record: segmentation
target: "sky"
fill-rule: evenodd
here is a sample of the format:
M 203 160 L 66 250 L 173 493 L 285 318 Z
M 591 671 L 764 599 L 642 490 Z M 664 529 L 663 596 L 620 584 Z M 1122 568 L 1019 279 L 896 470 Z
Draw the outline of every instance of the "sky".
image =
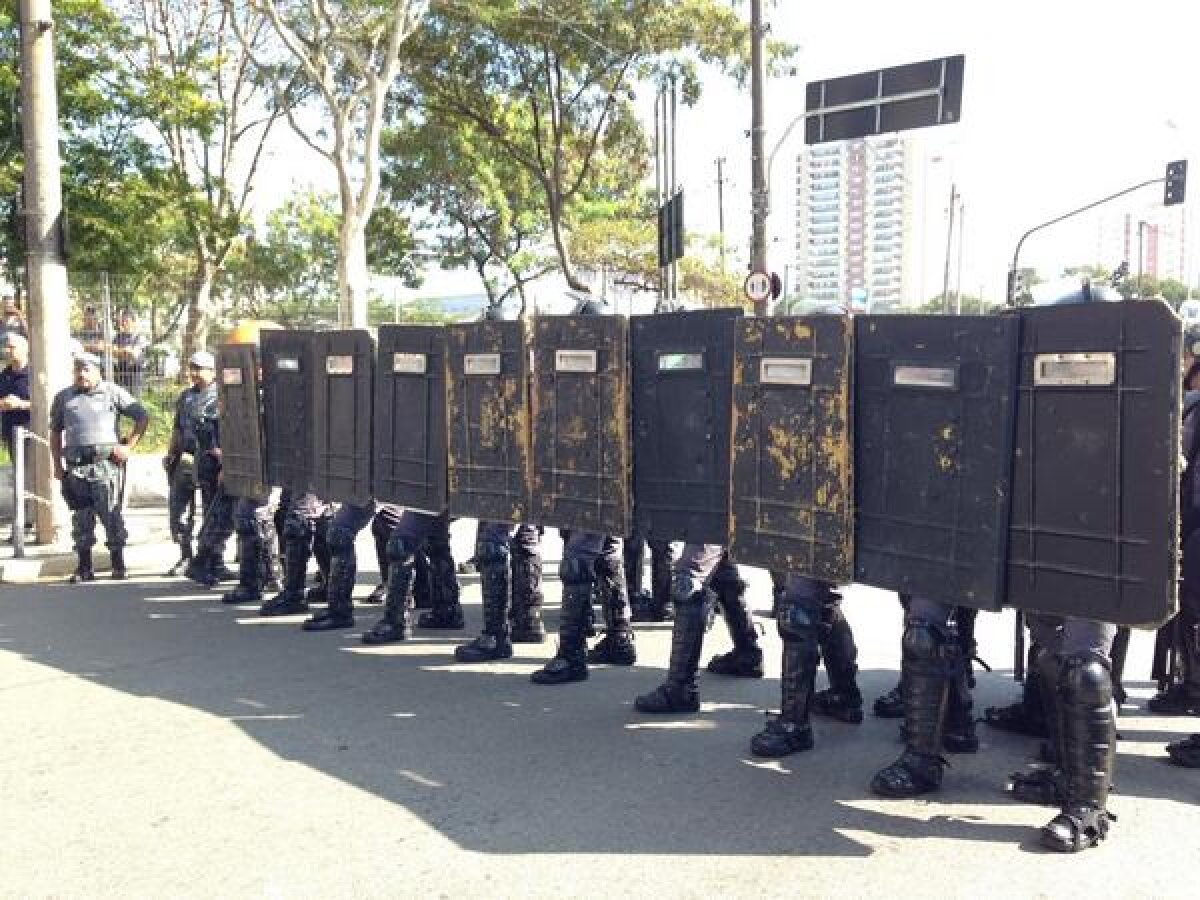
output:
M 1200 12 L 1188 13 L 1188 0 L 1142 0 L 1135 4 L 1093 0 L 1010 0 L 1000 5 L 966 0 L 844 0 L 824 4 L 810 0 L 766 0 L 771 36 L 800 46 L 791 63 L 796 75 L 769 78 L 767 90 L 767 147 L 773 147 L 790 121 L 803 111 L 805 82 L 958 53 L 967 57 L 961 123 L 913 132 L 927 172 L 926 296 L 938 291 L 945 252 L 945 216 L 952 181 L 964 200 L 963 292 L 1001 298 L 1015 242 L 1031 226 L 1141 181 L 1161 177 L 1169 160 L 1192 157 L 1191 207 L 1200 201 L 1200 28 Z M 706 72 L 703 97 L 694 108 L 679 110 L 679 177 L 686 191 L 689 232 L 718 232 L 716 158 L 726 158 L 725 216 L 728 245 L 744 266 L 750 235 L 750 96 L 716 71 Z M 1051 276 L 1069 264 L 1105 262 L 1111 269 L 1119 260 L 1096 260 L 1099 210 L 1031 237 L 1021 261 Z M 776 161 L 769 233 L 771 267 L 778 270 L 791 262 L 795 231 L 793 207 L 795 156 L 802 146 L 799 127 Z M 297 187 L 313 184 L 331 190 L 334 184 L 327 164 L 293 139 L 270 159 L 270 181 L 259 188 L 258 205 L 275 206 Z M 1161 186 L 1154 186 L 1106 214 L 1128 210 L 1141 219 L 1161 209 Z M 651 103 L 643 100 L 647 131 L 652 134 Z M 1200 228 L 1194 228 L 1193 259 L 1200 256 Z

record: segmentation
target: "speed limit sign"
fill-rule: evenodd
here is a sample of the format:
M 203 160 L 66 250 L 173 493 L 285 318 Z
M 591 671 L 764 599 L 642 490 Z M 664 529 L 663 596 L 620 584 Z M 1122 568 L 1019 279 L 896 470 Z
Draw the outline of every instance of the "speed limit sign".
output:
M 755 271 L 749 274 L 744 282 L 744 292 L 748 300 L 755 302 L 766 301 L 772 294 L 772 282 L 769 274 Z

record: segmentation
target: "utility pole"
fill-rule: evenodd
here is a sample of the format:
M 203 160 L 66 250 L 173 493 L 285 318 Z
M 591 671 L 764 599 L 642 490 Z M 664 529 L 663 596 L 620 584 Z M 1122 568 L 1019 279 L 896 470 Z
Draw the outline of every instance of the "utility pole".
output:
M 718 157 L 716 161 L 717 174 L 718 207 L 719 229 L 719 240 L 720 266 L 722 275 L 726 274 L 726 249 L 724 203 L 724 169 L 725 157 Z
M 69 317 L 66 267 L 62 252 L 62 206 L 52 10 L 51 0 L 20 0 L 19 10 L 21 54 L 21 123 L 23 135 L 26 256 L 29 302 L 32 432 L 44 440 L 33 442 L 34 494 L 48 502 L 38 502 L 35 520 L 38 543 L 57 543 L 66 521 L 66 512 L 54 479 L 49 448 L 45 441 L 51 401 L 58 389 L 66 385 L 68 372 Z
M 960 198 L 959 209 L 959 234 L 955 294 L 955 307 L 956 315 L 962 315 L 962 273 L 965 238 L 965 207 Z
M 955 220 L 955 215 L 958 198 L 956 184 L 952 183 L 951 189 L 949 211 L 949 218 L 946 249 L 942 298 L 942 310 L 944 314 L 949 314 L 949 289 L 951 265 L 951 257 Z
M 1140 300 L 1143 299 L 1143 262 L 1144 258 L 1143 243 L 1144 230 L 1147 225 L 1146 221 L 1138 221 L 1138 263 L 1137 276 L 1136 299 Z
M 765 102 L 764 97 L 766 76 L 765 61 L 765 30 L 762 0 L 751 0 L 751 83 L 752 105 L 751 140 L 752 148 L 752 231 L 750 267 L 752 271 L 767 272 L 766 226 L 769 209 L 766 170 L 765 141 Z M 758 316 L 765 316 L 767 311 L 767 300 L 755 302 L 754 314 Z

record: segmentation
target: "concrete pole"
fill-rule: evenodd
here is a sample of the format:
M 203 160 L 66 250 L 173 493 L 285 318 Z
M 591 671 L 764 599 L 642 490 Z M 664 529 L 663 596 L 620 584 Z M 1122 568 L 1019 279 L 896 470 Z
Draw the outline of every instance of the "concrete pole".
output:
M 951 265 L 951 257 L 954 232 L 956 207 L 958 202 L 956 184 L 952 183 L 949 208 L 949 214 L 942 295 L 942 314 L 949 314 L 950 310 L 949 303 L 949 289 Z
M 23 135 L 26 256 L 31 354 L 31 430 L 44 440 L 31 443 L 35 496 L 51 501 L 37 504 L 36 529 L 38 543 L 57 543 L 65 530 L 67 516 L 53 472 L 47 443 L 49 409 L 55 393 L 69 382 L 69 311 L 66 268 L 61 246 L 62 211 L 57 102 L 51 0 L 20 0 L 21 46 L 21 119 Z
M 765 54 L 765 25 L 763 19 L 762 0 L 751 0 L 751 73 L 752 119 L 751 133 L 752 147 L 752 231 L 750 267 L 752 271 L 768 272 L 766 236 L 769 201 L 767 189 L 765 143 L 765 85 L 766 77 Z M 765 316 L 767 312 L 767 300 L 755 302 L 755 316 Z

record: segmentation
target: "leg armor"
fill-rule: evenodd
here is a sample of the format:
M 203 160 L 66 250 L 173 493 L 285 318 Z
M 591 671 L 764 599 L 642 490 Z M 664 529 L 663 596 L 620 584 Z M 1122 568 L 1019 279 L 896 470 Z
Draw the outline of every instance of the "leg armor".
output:
M 356 529 L 335 518 L 327 531 L 327 541 L 330 553 L 330 570 L 327 586 L 327 611 L 314 615 L 301 626 L 307 631 L 322 631 L 353 627 L 354 621 L 352 596 L 356 581 L 357 569 L 355 550 Z
M 594 562 L 590 558 L 566 555 L 559 567 L 559 573 L 563 586 L 562 610 L 560 620 L 558 648 L 554 658 L 543 668 L 531 674 L 531 679 L 534 683 L 546 685 L 570 683 L 587 679 L 586 636 L 591 609 L 591 599 L 595 584 Z
M 399 642 L 408 638 L 410 631 L 410 611 L 412 607 L 412 591 L 415 577 L 418 542 L 396 529 L 389 538 L 386 548 L 388 559 L 388 582 L 383 616 L 362 638 L 363 643 L 371 645 Z
M 455 563 L 451 548 L 448 524 L 443 517 L 425 543 L 424 548 L 429 564 L 432 583 L 431 610 L 421 614 L 417 624 L 424 628 L 451 629 L 458 630 L 464 627 L 464 619 L 459 597 L 460 591 Z
M 475 641 L 456 647 L 455 656 L 460 662 L 482 662 L 510 658 L 512 654 L 508 613 L 510 602 L 510 549 L 507 541 L 489 540 L 479 540 L 476 545 L 475 556 L 480 575 L 483 606 L 483 632 Z
M 758 678 L 763 677 L 762 652 L 758 644 L 758 631 L 745 600 L 746 584 L 740 577 L 737 567 L 726 559 L 715 570 L 709 583 L 716 597 L 716 602 L 727 626 L 734 646 L 730 652 L 713 657 L 708 664 L 707 671 L 728 676 Z
M 544 601 L 542 586 L 542 567 L 543 563 L 540 546 L 540 536 L 533 526 L 522 526 L 510 542 L 512 599 L 510 614 L 512 638 L 513 643 L 542 643 L 546 637 L 541 611 Z
M 592 663 L 631 666 L 637 661 L 631 622 L 632 616 L 628 591 L 628 577 L 624 569 L 624 554 L 618 550 L 616 538 L 606 537 L 601 555 L 596 559 L 593 567 L 605 625 L 605 635 L 588 653 L 588 661 Z
M 766 728 L 751 739 L 751 750 L 754 755 L 764 757 L 780 757 L 812 749 L 813 738 L 809 715 L 818 663 L 820 659 L 819 636 L 820 626 L 811 604 L 801 602 L 803 598 L 785 594 L 776 610 L 777 627 L 783 643 L 781 682 L 781 704 L 779 716 L 769 716 Z

